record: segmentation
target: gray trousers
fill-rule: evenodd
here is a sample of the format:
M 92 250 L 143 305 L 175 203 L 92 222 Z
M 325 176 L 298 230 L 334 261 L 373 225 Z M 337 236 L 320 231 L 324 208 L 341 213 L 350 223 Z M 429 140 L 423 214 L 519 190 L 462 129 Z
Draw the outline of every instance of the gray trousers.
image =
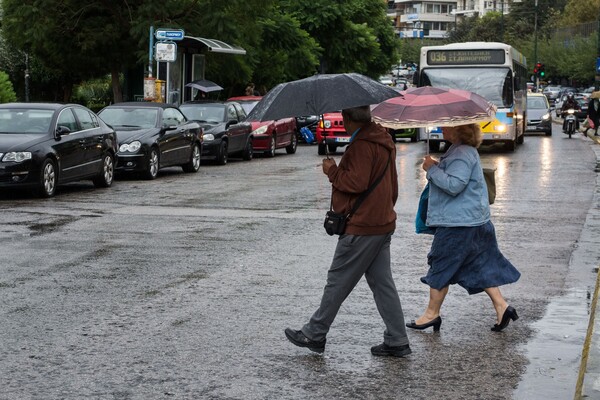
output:
M 324 340 L 343 302 L 364 275 L 372 291 L 377 308 L 386 326 L 384 333 L 384 343 L 390 346 L 406 345 L 409 341 L 406 333 L 404 317 L 398 293 L 391 273 L 390 262 L 390 245 L 392 233 L 384 235 L 366 236 L 342 235 L 338 241 L 332 263 L 328 273 L 327 279 L 320 305 L 307 324 L 303 326 L 302 331 L 307 338 L 317 341 Z

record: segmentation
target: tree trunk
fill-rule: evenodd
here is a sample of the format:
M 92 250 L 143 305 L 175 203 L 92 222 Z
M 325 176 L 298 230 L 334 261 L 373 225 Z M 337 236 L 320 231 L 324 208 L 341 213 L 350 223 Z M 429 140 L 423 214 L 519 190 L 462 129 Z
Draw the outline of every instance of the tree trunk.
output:
M 112 67 L 111 70 L 111 75 L 112 87 L 113 91 L 114 103 L 118 103 L 123 101 L 123 97 L 122 88 L 120 84 L 120 75 L 119 71 L 116 67 Z
M 63 102 L 68 104 L 71 100 L 72 95 L 73 91 L 73 84 L 69 79 L 63 86 Z

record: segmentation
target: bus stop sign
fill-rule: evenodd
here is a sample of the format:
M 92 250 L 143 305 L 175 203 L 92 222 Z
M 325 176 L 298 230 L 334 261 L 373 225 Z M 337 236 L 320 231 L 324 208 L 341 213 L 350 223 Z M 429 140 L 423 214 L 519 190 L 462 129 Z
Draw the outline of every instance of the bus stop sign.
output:
M 184 38 L 184 31 L 180 29 L 166 29 L 160 28 L 155 31 L 155 36 L 157 40 L 171 40 L 176 41 L 183 40 Z

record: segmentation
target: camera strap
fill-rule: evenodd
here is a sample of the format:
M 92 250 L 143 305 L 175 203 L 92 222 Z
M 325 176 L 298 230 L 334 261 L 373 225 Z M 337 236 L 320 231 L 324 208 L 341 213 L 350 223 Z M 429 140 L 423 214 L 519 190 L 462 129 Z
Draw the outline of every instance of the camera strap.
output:
M 381 181 L 385 175 L 391 161 L 392 152 L 390 150 L 389 158 L 385 168 L 383 172 L 373 183 L 369 188 L 358 197 L 349 213 L 345 217 L 348 218 L 353 215 L 363 202 L 366 198 L 375 188 Z M 332 206 L 332 202 L 333 192 L 330 202 L 330 211 L 333 211 Z

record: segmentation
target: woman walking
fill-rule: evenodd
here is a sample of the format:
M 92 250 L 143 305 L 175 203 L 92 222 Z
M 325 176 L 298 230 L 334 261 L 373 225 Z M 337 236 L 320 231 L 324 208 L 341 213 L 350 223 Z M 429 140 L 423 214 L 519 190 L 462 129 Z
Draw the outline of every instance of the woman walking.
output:
M 516 309 L 510 306 L 502 296 L 499 286 L 515 282 L 519 279 L 520 274 L 512 264 L 501 254 L 497 244 L 494 226 L 490 220 L 490 213 L 487 189 L 477 149 L 483 140 L 479 125 L 470 124 L 456 127 L 442 127 L 444 139 L 451 143 L 450 149 L 437 161 L 429 156 L 425 157 L 422 167 L 427 173 L 429 184 L 429 201 L 427 213 L 427 226 L 435 228 L 434 238 L 428 257 L 429 271 L 420 281 L 430 286 L 429 302 L 425 311 L 418 319 L 406 324 L 407 327 L 421 330 L 432 326 L 435 331 L 439 331 L 442 321 L 440 310 L 450 285 L 458 284 L 466 289 L 470 295 L 485 291 L 492 301 L 496 315 L 496 324 L 490 329 L 499 332 L 506 328 L 511 320 L 516 321 L 518 317 Z

